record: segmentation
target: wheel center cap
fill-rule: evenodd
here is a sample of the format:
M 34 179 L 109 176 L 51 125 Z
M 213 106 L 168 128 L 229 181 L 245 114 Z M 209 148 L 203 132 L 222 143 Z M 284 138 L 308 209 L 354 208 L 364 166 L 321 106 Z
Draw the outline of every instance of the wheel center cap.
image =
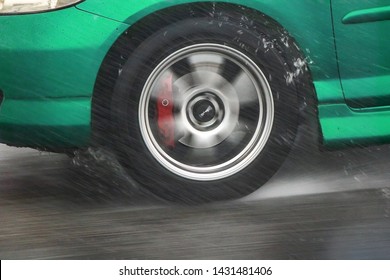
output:
M 202 123 L 206 123 L 210 121 L 215 117 L 216 111 L 215 107 L 211 101 L 207 100 L 201 100 L 197 102 L 196 102 L 193 107 L 193 115 L 198 122 Z

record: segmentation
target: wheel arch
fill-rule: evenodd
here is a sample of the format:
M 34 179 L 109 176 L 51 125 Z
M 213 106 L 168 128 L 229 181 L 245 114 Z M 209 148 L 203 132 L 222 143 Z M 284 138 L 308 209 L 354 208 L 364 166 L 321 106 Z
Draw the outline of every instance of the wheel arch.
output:
M 284 32 L 291 47 L 288 48 L 294 58 L 304 63 L 304 67 L 300 66 L 302 71 L 297 75 L 292 78 L 299 93 L 299 102 L 300 124 L 304 121 L 310 121 L 315 130 L 319 130 L 317 107 L 317 99 L 312 76 L 304 55 L 293 36 L 277 21 L 269 16 L 254 8 L 231 2 L 218 2 L 194 2 L 176 5 L 158 10 L 154 10 L 136 21 L 116 40 L 106 55 L 99 70 L 96 81 L 92 98 L 92 131 L 93 135 L 92 139 L 93 143 L 97 142 L 100 145 L 105 143 L 104 136 L 107 132 L 111 134 L 110 128 L 111 116 L 110 109 L 112 93 L 114 89 L 116 80 L 120 75 L 122 67 L 137 46 L 147 37 L 169 25 L 191 17 L 200 17 L 205 16 L 218 18 L 218 10 L 240 10 L 244 17 L 255 22 L 265 22 L 278 28 Z M 251 28 L 243 22 L 243 28 Z M 319 131 L 318 136 L 322 133 Z

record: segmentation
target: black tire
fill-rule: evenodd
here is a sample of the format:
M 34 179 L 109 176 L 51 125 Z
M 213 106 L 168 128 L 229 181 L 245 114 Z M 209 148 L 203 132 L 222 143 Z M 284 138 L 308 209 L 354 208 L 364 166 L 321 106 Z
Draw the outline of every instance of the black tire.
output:
M 280 167 L 293 144 L 298 124 L 299 100 L 294 79 L 303 74 L 304 62 L 293 55 L 298 52 L 287 33 L 274 22 L 267 18 L 251 20 L 246 19 L 250 24 L 243 25 L 241 12 L 237 11 L 221 11 L 218 18 L 207 16 L 182 20 L 163 28 L 147 38 L 131 54 L 116 82 L 111 109 L 116 135 L 112 139 L 120 160 L 136 181 L 157 195 L 171 201 L 202 202 L 240 198 L 254 191 L 266 182 Z M 250 105 L 241 101 L 242 96 L 237 92 L 240 109 L 237 124 L 242 120 L 257 128 L 243 132 L 243 143 L 239 142 L 229 145 L 229 153 L 239 156 L 240 152 L 249 147 L 247 153 L 252 158 L 234 162 L 234 156 L 226 155 L 218 156 L 216 163 L 207 155 L 195 154 L 205 149 L 217 147 L 220 154 L 220 147 L 230 136 L 219 142 L 210 138 L 214 145 L 210 148 L 205 144 L 193 142 L 193 134 L 188 141 L 181 138 L 180 143 L 175 139 L 175 148 L 169 147 L 165 140 L 157 139 L 161 129 L 154 121 L 158 116 L 150 110 L 157 103 L 155 93 L 151 93 L 162 78 L 163 71 L 172 71 L 172 67 L 178 68 L 177 64 L 185 60 L 197 60 L 193 56 L 206 53 L 218 57 L 219 51 L 224 58 L 225 68 L 227 64 L 234 64 L 240 68 L 240 75 L 249 75 L 252 95 L 258 98 Z M 211 108 L 210 118 L 223 119 L 230 113 L 224 112 L 218 118 L 216 111 L 227 110 L 225 106 L 234 106 L 232 101 L 230 105 L 218 105 L 220 101 L 217 95 Z M 195 114 L 195 104 L 210 106 L 200 92 L 199 103 L 188 105 L 191 101 L 185 102 L 187 115 Z M 203 66 L 198 62 L 196 70 L 190 70 L 182 65 L 185 71 L 174 69 L 179 81 L 187 73 L 200 73 Z M 181 157 L 174 149 L 192 150 L 194 156 L 189 159 Z M 223 164 L 232 160 L 230 171 L 217 173 Z M 237 84 L 238 77 L 227 78 L 229 70 L 221 76 L 233 85 Z M 215 165 L 214 173 L 204 175 L 205 166 L 212 166 Z M 175 168 L 176 161 L 183 164 L 177 168 L 184 168 L 182 173 Z M 253 140 L 265 142 L 260 145 L 248 143 Z M 271 126 L 269 128 L 270 110 L 272 114 Z M 269 84 L 269 99 L 265 88 Z M 167 60 L 171 56 L 179 62 Z M 161 75 L 154 73 L 160 68 Z M 215 121 L 217 127 L 222 121 Z M 182 50 L 190 50 L 188 55 Z M 175 106 L 175 126 L 177 109 Z M 272 99 L 273 106 L 272 111 L 270 103 Z M 206 56 L 197 59 L 202 61 Z M 196 175 L 199 169 L 199 180 Z M 149 110 L 147 114 L 141 110 Z M 150 90 L 145 89 L 150 84 Z M 203 119 L 198 121 L 203 125 Z M 270 132 L 264 132 L 268 127 Z M 239 128 L 233 127 L 234 132 Z M 206 162 L 203 167 L 203 158 Z M 234 115 L 231 120 L 236 120 Z

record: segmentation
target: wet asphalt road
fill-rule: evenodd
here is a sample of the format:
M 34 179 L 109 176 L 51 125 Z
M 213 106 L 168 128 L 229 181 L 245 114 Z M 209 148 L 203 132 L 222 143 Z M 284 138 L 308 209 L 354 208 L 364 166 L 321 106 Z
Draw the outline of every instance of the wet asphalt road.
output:
M 356 148 L 340 151 L 320 152 L 315 149 L 298 144 L 279 172 L 273 177 L 271 181 L 249 197 L 236 201 L 196 206 L 169 205 L 138 189 L 130 187 L 126 192 L 106 190 L 123 184 L 123 178 L 116 179 L 108 178 L 101 169 L 96 173 L 103 174 L 100 179 L 82 172 L 65 156 L 26 149 L 18 149 L 0 145 L 0 259 L 7 259 L 390 259 L 390 146 L 379 146 L 368 148 Z

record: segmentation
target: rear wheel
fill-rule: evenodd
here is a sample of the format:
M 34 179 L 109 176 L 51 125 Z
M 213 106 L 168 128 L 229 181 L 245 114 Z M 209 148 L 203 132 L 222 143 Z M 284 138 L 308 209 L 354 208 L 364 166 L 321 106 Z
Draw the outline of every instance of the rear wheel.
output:
M 116 135 L 113 139 L 121 161 L 137 181 L 158 195 L 167 199 L 198 202 L 242 197 L 257 189 L 275 173 L 285 158 L 294 139 L 297 125 L 298 105 L 297 93 L 291 76 L 294 59 L 284 49 L 285 45 L 281 43 L 284 35 L 276 25 L 259 23 L 250 27 L 243 28 L 239 21 L 240 15 L 234 12 L 224 12 L 231 20 L 222 22 L 208 17 L 184 20 L 156 32 L 137 47 L 124 66 L 116 84 L 111 111 L 114 117 Z

